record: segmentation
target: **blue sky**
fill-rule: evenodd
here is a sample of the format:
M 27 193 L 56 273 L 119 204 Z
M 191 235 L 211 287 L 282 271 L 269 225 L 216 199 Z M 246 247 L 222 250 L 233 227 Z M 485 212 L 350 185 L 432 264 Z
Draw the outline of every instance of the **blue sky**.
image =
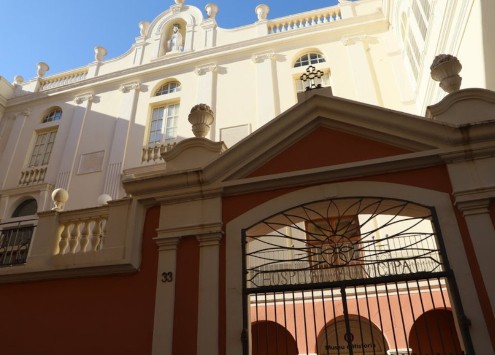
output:
M 139 34 L 138 23 L 143 20 L 150 22 L 173 4 L 172 0 L 8 0 L 0 0 L 0 75 L 12 82 L 14 75 L 22 75 L 26 81 L 36 76 L 36 62 L 43 61 L 51 66 L 47 76 L 86 65 L 94 60 L 94 46 L 104 46 L 108 51 L 107 59 L 116 57 L 128 50 Z M 257 20 L 254 10 L 261 2 L 270 6 L 269 19 L 280 17 L 299 12 L 335 5 L 337 0 L 208 0 L 185 0 L 185 4 L 196 6 L 204 11 L 206 3 L 214 3 L 220 8 L 216 18 L 220 27 L 230 28 L 253 23 Z

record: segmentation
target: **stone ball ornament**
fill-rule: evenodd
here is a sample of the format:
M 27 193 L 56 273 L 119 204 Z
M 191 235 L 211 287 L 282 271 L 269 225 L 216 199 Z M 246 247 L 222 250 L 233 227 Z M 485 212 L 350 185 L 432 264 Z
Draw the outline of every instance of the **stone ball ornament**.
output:
M 53 191 L 51 195 L 52 200 L 55 206 L 51 209 L 54 211 L 59 211 L 57 212 L 63 211 L 65 204 L 68 200 L 69 196 L 68 192 L 65 189 L 59 188 Z
M 102 194 L 98 197 L 97 202 L 98 206 L 103 206 L 108 204 L 108 202 L 112 200 L 112 197 L 110 195 L 106 194 Z

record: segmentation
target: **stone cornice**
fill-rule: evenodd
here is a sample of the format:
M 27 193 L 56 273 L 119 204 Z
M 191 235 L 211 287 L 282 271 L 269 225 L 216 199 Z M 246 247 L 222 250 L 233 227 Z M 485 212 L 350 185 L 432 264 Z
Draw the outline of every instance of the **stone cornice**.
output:
M 131 263 L 123 263 L 119 264 L 111 264 L 102 266 L 74 268 L 66 268 L 46 270 L 38 270 L 34 271 L 24 268 L 24 265 L 17 266 L 10 268 L 5 268 L 1 271 L 9 271 L 10 273 L 0 274 L 0 284 L 9 283 L 42 280 L 66 278 L 71 278 L 110 275 L 128 273 L 133 273 L 138 271 L 138 267 Z M 59 259 L 59 256 L 53 256 L 54 259 Z
M 17 195 L 23 195 L 35 192 L 44 191 L 49 191 L 53 190 L 54 186 L 50 184 L 46 183 L 41 183 L 43 184 L 38 184 L 32 185 L 13 188 L 10 189 L 0 190 L 0 195 L 8 196 Z
M 159 229 L 157 232 L 159 237 L 153 239 L 158 242 L 158 240 L 164 241 L 164 243 L 168 243 L 165 241 L 171 240 L 170 245 L 173 241 L 178 240 L 182 237 L 190 236 L 194 236 L 200 239 L 204 239 L 206 242 L 210 242 L 221 239 L 223 231 L 221 223 L 213 223 L 211 224 L 207 224 L 187 226 L 177 228 Z

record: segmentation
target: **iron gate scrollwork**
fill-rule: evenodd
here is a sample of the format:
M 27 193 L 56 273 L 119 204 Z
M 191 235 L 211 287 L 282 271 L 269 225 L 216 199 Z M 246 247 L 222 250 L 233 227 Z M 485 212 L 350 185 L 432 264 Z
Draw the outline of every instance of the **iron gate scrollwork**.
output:
M 458 339 L 454 321 L 463 317 L 453 274 L 449 266 L 436 217 L 432 209 L 405 201 L 364 197 L 321 200 L 295 207 L 279 213 L 243 230 L 243 280 L 245 329 L 251 331 L 244 344 L 245 354 L 263 355 L 274 354 L 306 354 L 315 353 L 319 355 L 342 354 L 473 354 L 471 341 L 465 326 L 460 324 L 462 342 Z

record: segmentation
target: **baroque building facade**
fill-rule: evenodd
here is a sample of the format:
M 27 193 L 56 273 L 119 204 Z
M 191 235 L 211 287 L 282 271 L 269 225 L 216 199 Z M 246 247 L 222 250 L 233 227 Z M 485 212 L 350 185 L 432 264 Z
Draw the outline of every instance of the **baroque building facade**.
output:
M 495 248 L 494 165 L 495 44 L 488 39 L 495 26 L 486 18 L 495 5 L 486 0 L 339 1 L 339 5 L 271 20 L 268 5 L 257 5 L 255 24 L 226 30 L 216 26 L 217 5 L 209 4 L 204 11 L 178 0 L 150 23 L 140 22 L 139 35 L 130 49 L 117 58 L 107 59 L 105 47 L 95 47 L 95 61 L 81 68 L 48 76 L 49 64 L 38 63 L 37 77 L 27 81 L 17 76 L 12 84 L 0 77 L 0 299 L 6 307 L 0 333 L 6 335 L 5 348 L 8 354 L 48 353 L 171 354 L 490 354 L 495 352 L 495 283 L 491 275 L 491 251 Z

